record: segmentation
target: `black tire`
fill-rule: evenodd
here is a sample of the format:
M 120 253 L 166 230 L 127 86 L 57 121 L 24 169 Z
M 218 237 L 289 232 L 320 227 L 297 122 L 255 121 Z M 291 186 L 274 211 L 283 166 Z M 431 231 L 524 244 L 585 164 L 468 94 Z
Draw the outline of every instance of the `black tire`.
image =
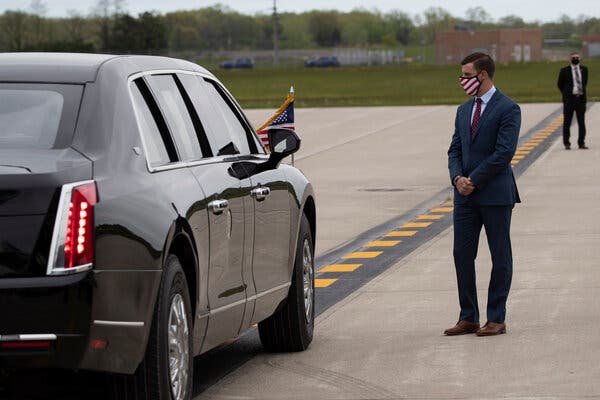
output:
M 113 394 L 115 399 L 158 400 L 190 400 L 192 396 L 193 370 L 192 336 L 193 328 L 188 287 L 184 272 L 177 257 L 169 254 L 166 264 L 158 294 L 145 357 L 133 375 L 114 376 Z M 188 378 L 181 395 L 177 397 L 171 387 L 169 358 L 168 331 L 171 306 L 182 299 L 187 323 L 187 364 Z
M 307 350 L 313 338 L 314 326 L 314 246 L 309 223 L 307 217 L 303 215 L 301 221 L 291 285 L 288 296 L 284 303 L 276 313 L 258 324 L 259 334 L 261 342 L 267 351 L 282 352 L 291 352 Z M 312 291 L 310 306 L 310 315 L 308 318 L 306 311 L 303 280 L 304 276 L 304 254 L 305 242 L 309 246 L 310 262 L 310 287 Z

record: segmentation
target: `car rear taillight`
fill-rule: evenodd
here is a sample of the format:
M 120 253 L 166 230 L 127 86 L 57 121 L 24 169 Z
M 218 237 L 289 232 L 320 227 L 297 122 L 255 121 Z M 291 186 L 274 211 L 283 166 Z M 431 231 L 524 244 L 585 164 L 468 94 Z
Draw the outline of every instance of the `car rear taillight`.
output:
M 50 275 L 68 274 L 87 270 L 92 267 L 94 255 L 94 206 L 97 202 L 97 193 L 94 181 L 87 181 L 63 185 L 56 217 L 47 272 Z

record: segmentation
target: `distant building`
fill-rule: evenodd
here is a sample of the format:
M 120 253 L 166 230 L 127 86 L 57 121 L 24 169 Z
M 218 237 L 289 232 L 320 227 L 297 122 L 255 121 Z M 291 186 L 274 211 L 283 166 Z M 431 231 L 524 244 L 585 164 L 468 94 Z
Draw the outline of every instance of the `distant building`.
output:
M 585 35 L 582 37 L 583 57 L 586 58 L 596 57 L 600 56 L 600 35 Z
M 480 51 L 488 54 L 497 62 L 526 62 L 542 60 L 542 31 L 538 29 L 507 29 L 505 30 L 477 31 L 460 31 L 442 32 L 436 34 L 436 62 L 442 64 L 458 64 L 466 56 L 473 52 Z

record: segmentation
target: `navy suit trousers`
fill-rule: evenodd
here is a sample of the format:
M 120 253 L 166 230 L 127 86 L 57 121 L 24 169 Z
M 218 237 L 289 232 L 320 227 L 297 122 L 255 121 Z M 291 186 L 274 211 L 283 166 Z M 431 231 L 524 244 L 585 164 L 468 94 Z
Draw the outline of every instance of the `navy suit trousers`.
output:
M 488 322 L 503 323 L 506 315 L 506 303 L 511 284 L 513 267 L 510 234 L 510 225 L 513 206 L 484 206 L 469 204 L 461 205 L 455 204 L 454 211 L 454 243 L 453 252 L 457 277 L 460 306 L 461 310 L 459 319 L 474 322 L 479 322 L 479 312 L 477 296 L 475 262 L 477 255 L 479 239 L 482 225 L 485 229 L 492 260 L 492 269 L 488 292 L 487 313 Z

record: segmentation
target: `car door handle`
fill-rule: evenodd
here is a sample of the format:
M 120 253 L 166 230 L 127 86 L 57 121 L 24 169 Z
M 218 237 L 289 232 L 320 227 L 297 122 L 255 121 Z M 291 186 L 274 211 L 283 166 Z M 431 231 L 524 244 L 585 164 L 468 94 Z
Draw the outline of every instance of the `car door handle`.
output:
M 208 208 L 213 214 L 218 215 L 222 214 L 229 206 L 229 204 L 227 200 L 214 200 L 208 203 Z
M 251 196 L 255 198 L 258 201 L 262 201 L 269 195 L 271 191 L 269 187 L 261 187 L 263 186 L 255 188 L 251 191 Z

